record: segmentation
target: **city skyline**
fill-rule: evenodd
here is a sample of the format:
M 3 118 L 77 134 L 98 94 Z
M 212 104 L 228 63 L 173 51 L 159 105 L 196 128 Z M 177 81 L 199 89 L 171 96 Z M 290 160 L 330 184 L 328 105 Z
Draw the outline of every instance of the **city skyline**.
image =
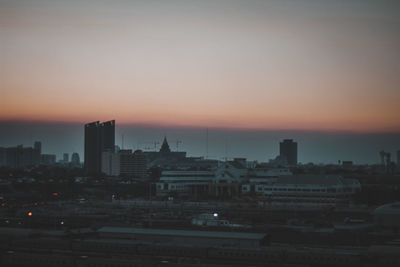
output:
M 117 120 L 120 125 L 139 125 L 158 128 L 219 128 L 253 131 L 288 131 L 378 133 L 400 133 L 399 91 L 400 4 L 395 1 L 257 1 L 137 1 L 12 1 L 2 0 L 0 4 L 0 38 L 2 44 L 0 122 L 54 122 L 85 123 L 100 118 Z
M 396 152 L 400 147 L 400 141 L 398 133 L 379 133 L 371 134 L 349 133 L 326 133 L 307 131 L 263 131 L 233 130 L 208 128 L 208 150 L 207 146 L 207 128 L 174 128 L 134 125 L 120 125 L 117 120 L 115 131 L 115 144 L 122 147 L 122 134 L 124 138 L 124 149 L 142 149 L 146 151 L 154 151 L 154 142 L 158 142 L 156 150 L 161 147 L 162 140 L 166 135 L 172 151 L 177 151 L 176 141 L 180 141 L 178 150 L 187 152 L 189 156 L 202 156 L 220 160 L 224 158 L 245 157 L 249 160 L 257 160 L 262 163 L 279 156 L 279 143 L 285 139 L 293 139 L 299 144 L 298 153 L 298 161 L 302 163 L 314 163 L 337 164 L 339 160 L 350 160 L 357 164 L 380 164 L 379 152 L 383 150 L 392 154 L 392 159 L 396 162 Z M 42 141 L 44 153 L 55 154 L 59 160 L 65 152 L 69 153 L 78 152 L 83 161 L 84 133 L 83 128 L 84 124 L 64 123 L 24 123 L 18 122 L 8 123 L 0 122 L 0 146 L 15 146 L 21 144 L 25 146 L 32 146 L 35 140 Z

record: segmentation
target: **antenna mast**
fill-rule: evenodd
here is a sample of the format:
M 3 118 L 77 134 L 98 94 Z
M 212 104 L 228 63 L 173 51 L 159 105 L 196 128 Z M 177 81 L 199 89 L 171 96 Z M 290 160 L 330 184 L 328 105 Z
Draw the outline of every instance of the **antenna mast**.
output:
M 182 142 L 181 140 L 177 140 L 176 143 L 176 150 L 178 153 L 179 149 L 179 144 L 183 143 Z
M 208 128 L 206 128 L 206 159 L 208 159 Z

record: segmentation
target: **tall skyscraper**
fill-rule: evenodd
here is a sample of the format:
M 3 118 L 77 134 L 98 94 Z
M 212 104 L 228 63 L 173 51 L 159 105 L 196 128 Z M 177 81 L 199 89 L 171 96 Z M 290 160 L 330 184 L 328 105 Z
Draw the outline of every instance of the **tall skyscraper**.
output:
M 400 150 L 398 150 L 397 153 L 397 165 L 400 166 Z
M 115 120 L 114 120 L 101 123 L 98 121 L 86 124 L 84 127 L 85 129 L 84 160 L 84 164 L 85 170 L 89 173 L 101 173 L 101 156 L 102 152 L 110 150 L 113 151 L 115 144 Z
M 288 165 L 297 165 L 297 142 L 293 142 L 293 140 L 291 139 L 284 139 L 283 142 L 280 142 L 280 156 L 285 158 L 287 161 Z

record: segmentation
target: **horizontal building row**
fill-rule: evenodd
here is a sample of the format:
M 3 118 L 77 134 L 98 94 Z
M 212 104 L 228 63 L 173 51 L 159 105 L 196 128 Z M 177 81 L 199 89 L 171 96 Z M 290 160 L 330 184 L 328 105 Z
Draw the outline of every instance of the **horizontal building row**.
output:
M 52 165 L 56 164 L 56 155 L 52 154 L 42 154 L 41 146 L 41 142 L 36 141 L 33 147 L 23 147 L 23 145 L 19 145 L 14 147 L 0 147 L 0 167 L 20 168 L 24 168 L 41 165 Z M 64 158 L 59 163 L 65 164 L 69 164 L 73 167 L 80 167 L 80 161 L 78 153 L 73 153 L 71 159 L 70 163 L 68 159 L 68 154 L 64 153 Z
M 333 204 L 339 201 L 348 199 L 352 195 L 359 191 L 361 187 L 358 179 L 345 179 L 338 175 L 293 175 L 288 169 L 282 168 L 271 169 L 255 168 L 249 169 L 245 167 L 238 161 L 231 161 L 222 163 L 216 170 L 208 171 L 163 171 L 159 180 L 156 184 L 156 192 L 158 196 L 171 196 L 175 195 L 188 196 L 197 196 L 206 195 L 221 196 L 254 195 L 269 201 L 286 202 L 304 202 Z
M 19 145 L 14 147 L 0 147 L 0 167 L 4 166 L 12 168 L 23 168 L 40 165 L 52 165 L 56 163 L 56 155 L 50 154 L 41 154 L 41 142 L 36 141 L 33 147 L 23 147 L 23 145 Z

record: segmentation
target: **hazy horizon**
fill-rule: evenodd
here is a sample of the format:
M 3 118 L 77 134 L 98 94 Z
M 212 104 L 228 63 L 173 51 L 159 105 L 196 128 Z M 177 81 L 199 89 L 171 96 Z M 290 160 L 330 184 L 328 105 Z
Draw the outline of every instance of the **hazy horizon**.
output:
M 400 150 L 400 133 L 361 133 L 339 132 L 293 131 L 272 131 L 233 129 L 220 129 L 208 127 L 208 158 L 223 160 L 224 156 L 229 158 L 240 157 L 245 157 L 249 160 L 257 160 L 262 163 L 279 155 L 279 142 L 286 138 L 293 139 L 298 143 L 298 160 L 302 163 L 336 163 L 340 160 L 351 160 L 356 164 L 375 164 L 380 162 L 378 151 L 384 150 L 392 153 L 392 160 L 396 161 L 396 151 Z M 69 153 L 78 152 L 83 162 L 84 123 L 12 122 L 2 122 L 0 124 L 0 146 L 13 146 L 21 144 L 25 146 L 32 146 L 34 141 L 42 141 L 42 153 L 57 154 L 57 160 L 62 158 L 62 153 Z M 172 151 L 177 151 L 176 141 L 179 140 L 179 151 L 186 151 L 189 156 L 207 156 L 207 128 L 181 127 L 166 127 L 154 125 L 121 125 L 116 120 L 116 145 L 122 146 L 122 135 L 124 135 L 124 149 L 141 149 L 145 151 L 154 151 L 154 142 L 158 142 L 156 149 L 160 148 L 162 140 L 166 135 Z

